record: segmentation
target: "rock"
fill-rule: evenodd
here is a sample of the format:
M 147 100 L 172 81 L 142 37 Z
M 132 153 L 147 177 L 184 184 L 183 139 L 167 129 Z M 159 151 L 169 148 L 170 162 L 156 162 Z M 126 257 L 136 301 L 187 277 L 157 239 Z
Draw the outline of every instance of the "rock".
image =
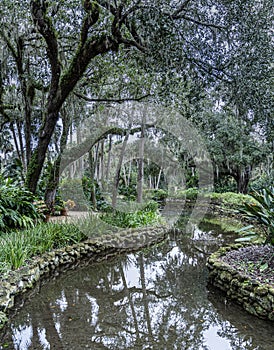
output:
M 207 265 L 209 272 L 209 280 L 213 285 L 222 290 L 232 299 L 234 299 L 243 306 L 245 310 L 252 314 L 265 319 L 274 320 L 274 288 L 268 283 L 263 284 L 263 283 L 239 270 L 229 263 L 229 259 L 224 261 L 223 259 L 225 252 L 238 255 L 240 260 L 242 254 L 249 250 L 246 249 L 247 245 L 236 244 L 230 247 L 225 247 L 220 249 L 209 257 L 207 261 Z M 237 248 L 241 252 L 236 252 Z
M 268 294 L 268 288 L 265 286 L 259 286 L 254 288 L 254 293 L 260 296 L 263 296 Z

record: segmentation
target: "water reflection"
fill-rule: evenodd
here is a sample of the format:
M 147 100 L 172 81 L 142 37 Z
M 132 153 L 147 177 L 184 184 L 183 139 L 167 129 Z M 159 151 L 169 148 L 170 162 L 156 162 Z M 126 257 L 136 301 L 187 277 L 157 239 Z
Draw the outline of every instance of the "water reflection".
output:
M 46 284 L 36 296 L 31 298 L 11 321 L 1 340 L 2 348 L 23 350 L 38 349 L 151 349 L 174 349 L 243 350 L 247 349 L 266 350 L 273 349 L 273 325 L 250 316 L 233 304 L 226 303 L 224 298 L 213 290 L 207 289 L 207 275 L 205 267 L 206 256 L 222 244 L 225 238 L 221 234 L 217 236 L 215 231 L 209 231 L 206 235 L 204 230 L 197 229 L 192 238 L 176 234 L 165 244 L 133 255 L 123 256 L 114 261 L 80 268 L 75 271 L 69 271 Z

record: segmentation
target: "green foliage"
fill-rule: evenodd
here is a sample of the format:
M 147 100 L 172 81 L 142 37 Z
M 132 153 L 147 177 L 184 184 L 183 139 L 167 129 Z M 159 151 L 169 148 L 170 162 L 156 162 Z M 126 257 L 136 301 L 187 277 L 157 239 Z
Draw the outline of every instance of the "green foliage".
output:
M 184 198 L 190 200 L 196 200 L 197 196 L 199 191 L 198 188 L 187 188 L 189 189 L 180 190 L 176 191 L 175 196 L 178 198 Z
M 106 213 L 101 216 L 102 220 L 109 224 L 119 227 L 124 228 L 133 228 L 152 225 L 159 224 L 163 222 L 158 212 L 158 204 L 153 201 L 149 201 L 141 210 L 137 210 L 133 212 L 129 212 L 115 211 L 111 213 Z
M 82 231 L 75 225 L 69 224 L 64 224 L 48 223 L 38 225 L 34 228 L 26 230 L 7 233 L 3 233 L 0 237 L 0 272 L 4 272 L 12 269 L 16 269 L 23 265 L 25 261 L 33 256 L 40 254 L 55 248 L 63 247 L 67 245 L 79 242 L 86 237 Z
M 128 186 L 127 186 L 123 184 L 119 184 L 118 193 L 118 194 L 123 196 L 126 199 L 124 200 L 133 201 L 136 199 L 137 195 L 137 188 L 136 184 L 132 183 Z
M 274 245 L 274 186 L 269 188 L 265 188 L 259 191 L 254 191 L 251 195 L 254 200 L 252 203 L 245 203 L 244 207 L 241 211 L 246 217 L 257 221 L 263 227 L 263 231 L 265 238 L 265 243 L 269 243 Z M 255 226 L 250 225 L 241 229 L 241 231 L 245 237 L 241 240 L 249 240 L 257 236 L 256 232 L 249 231 Z
M 35 222 L 40 216 L 34 204 L 33 205 L 34 196 L 29 191 L 25 189 L 19 184 L 15 182 L 8 178 L 0 181 L 0 231 L 4 232 L 12 229 L 19 228 L 26 228 L 30 226 L 34 226 Z
M 230 176 L 224 176 L 220 177 L 214 181 L 214 191 L 217 193 L 236 192 L 237 192 L 237 184 L 235 180 Z
M 109 211 L 111 210 L 111 206 L 107 201 L 102 194 L 101 189 L 97 181 L 96 180 L 92 180 L 90 176 L 83 176 L 82 179 L 82 185 L 85 197 L 89 206 L 96 210 L 105 211 Z M 92 203 L 92 192 L 94 191 L 96 202 L 96 207 L 94 207 L 94 203 Z
M 259 191 L 263 189 L 264 188 L 274 187 L 274 169 L 270 169 L 272 170 L 267 174 L 267 173 L 260 174 L 255 180 L 251 182 L 251 186 L 253 190 Z
M 162 204 L 163 204 L 168 196 L 168 192 L 162 189 L 148 189 L 144 191 L 144 196 L 150 200 L 156 201 L 157 203 Z
M 17 179 L 21 179 L 23 178 L 22 174 L 24 173 L 23 169 L 23 165 L 21 160 L 17 158 L 13 157 L 9 160 L 9 161 L 7 165 L 5 167 L 3 171 L 3 176 L 6 178 L 10 178 L 15 180 Z
M 252 203 L 252 201 L 253 201 L 251 196 L 238 193 L 231 192 L 228 192 L 224 193 L 211 193 L 205 196 L 210 196 L 213 203 L 219 204 L 223 207 L 227 209 L 228 208 L 236 210 L 241 208 L 246 203 Z

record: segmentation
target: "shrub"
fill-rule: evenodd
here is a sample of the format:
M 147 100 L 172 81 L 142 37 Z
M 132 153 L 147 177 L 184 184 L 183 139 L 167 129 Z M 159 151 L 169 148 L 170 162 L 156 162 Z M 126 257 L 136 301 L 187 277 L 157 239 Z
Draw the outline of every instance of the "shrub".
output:
M 168 196 L 168 192 L 162 189 L 148 189 L 144 191 L 144 196 L 150 200 L 151 200 L 155 201 L 160 204 L 163 204 Z
M 177 190 L 175 194 L 175 197 L 178 198 L 185 199 L 183 198 L 190 200 L 196 200 L 199 191 L 198 188 L 194 187 L 192 188 L 190 188 L 181 190 Z
M 34 226 L 35 222 L 40 216 L 34 204 L 33 205 L 34 198 L 33 194 L 15 182 L 10 179 L 6 179 L 1 181 L 0 186 L 0 230 L 3 232 L 18 228 L 26 228 L 30 226 Z
M 274 245 L 274 186 L 269 188 L 265 188 L 259 191 L 255 191 L 250 195 L 253 199 L 253 203 L 245 203 L 244 208 L 240 211 L 248 218 L 255 219 L 258 223 L 262 225 L 263 231 L 265 238 L 265 243 L 269 243 Z M 250 239 L 255 236 L 255 238 L 257 234 L 249 230 L 255 226 L 250 225 L 240 230 L 245 236 L 246 239 Z
M 107 223 L 118 227 L 125 228 L 133 228 L 152 225 L 162 223 L 162 219 L 158 212 L 158 206 L 157 202 L 149 201 L 141 210 L 137 210 L 133 212 L 113 211 L 115 212 L 103 214 L 100 218 Z
M 217 203 L 226 208 L 237 209 L 243 208 L 242 207 L 246 204 L 244 203 L 249 203 L 253 202 L 253 200 L 251 196 L 239 193 L 229 192 L 225 192 L 227 193 L 212 193 L 208 194 L 213 202 Z

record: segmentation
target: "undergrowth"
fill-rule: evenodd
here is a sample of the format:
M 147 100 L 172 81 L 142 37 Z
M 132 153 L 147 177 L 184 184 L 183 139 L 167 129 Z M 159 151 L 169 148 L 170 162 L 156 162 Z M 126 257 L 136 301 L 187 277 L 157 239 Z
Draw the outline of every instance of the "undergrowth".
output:
M 40 224 L 33 228 L 21 231 L 16 231 L 2 234 L 0 237 L 0 272 L 2 273 L 16 269 L 23 265 L 25 261 L 36 255 L 39 255 L 45 252 L 71 244 L 79 242 L 87 236 L 75 225 L 63 223 L 48 223 L 46 224 Z

